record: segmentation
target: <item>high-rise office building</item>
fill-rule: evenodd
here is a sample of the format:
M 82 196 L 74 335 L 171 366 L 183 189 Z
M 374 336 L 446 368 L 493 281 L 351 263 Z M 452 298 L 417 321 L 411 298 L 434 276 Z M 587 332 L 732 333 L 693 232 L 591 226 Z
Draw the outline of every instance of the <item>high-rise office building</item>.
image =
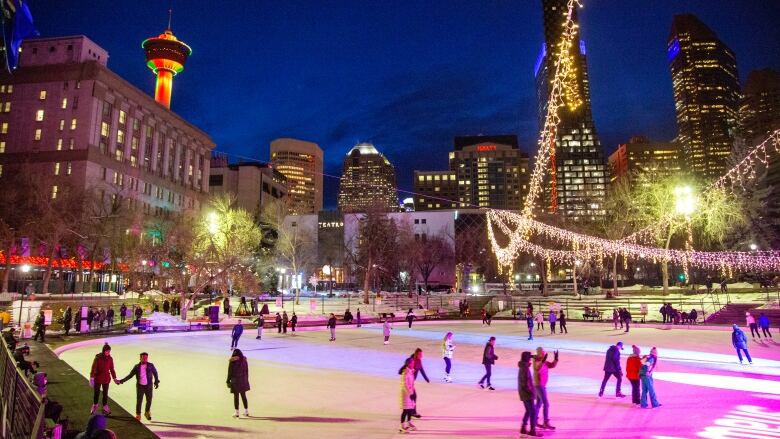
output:
M 629 176 L 633 179 L 640 173 L 651 173 L 660 178 L 680 175 L 681 171 L 680 151 L 678 144 L 671 142 L 652 142 L 644 136 L 634 136 L 626 144 L 620 144 L 615 152 L 609 156 L 608 161 L 610 172 L 610 182 L 614 181 L 624 176 Z
M 559 109 L 560 122 L 556 134 L 556 155 L 554 164 L 555 178 L 549 178 L 544 199 L 544 210 L 561 214 L 570 220 L 591 219 L 604 215 L 603 204 L 607 180 L 607 173 L 602 146 L 598 137 L 592 115 L 585 43 L 581 38 L 572 47 L 570 55 L 573 67 L 570 83 L 574 85 L 574 92 L 565 99 L 566 104 Z M 537 90 L 539 126 L 543 128 L 555 71 L 556 49 L 562 39 L 567 10 L 567 0 L 542 0 L 544 32 L 544 42 L 535 66 L 535 74 Z M 578 23 L 577 12 L 575 8 L 573 20 Z
M 108 52 L 84 36 L 29 39 L 23 43 L 19 69 L 12 74 L 0 71 L 0 167 L 29 163 L 35 173 L 52 176 L 51 198 L 55 198 L 64 185 L 98 191 L 106 200 L 120 198 L 129 209 L 144 215 L 166 216 L 170 212 L 199 208 L 208 192 L 210 154 L 215 145 L 208 135 L 114 73 L 107 68 Z
M 272 141 L 270 145 L 270 157 L 272 165 L 282 174 L 286 177 L 288 188 L 288 210 L 291 215 L 302 215 L 316 213 L 323 209 L 323 150 L 315 143 L 289 138 L 281 138 Z
M 249 162 L 229 163 L 226 155 L 212 155 L 210 170 L 209 185 L 210 192 L 216 194 L 229 194 L 235 197 L 235 205 L 258 217 L 263 208 L 272 201 L 284 199 L 288 191 L 286 177 L 271 165 L 257 162 Z
M 389 211 L 397 211 L 399 207 L 397 193 L 395 168 L 371 143 L 359 143 L 348 152 L 343 163 L 343 171 L 338 194 L 338 208 L 345 213 L 363 212 L 369 209 L 376 208 Z
M 735 54 L 717 37 L 713 31 L 692 14 L 681 14 L 674 17 L 668 41 L 668 57 L 672 78 L 679 141 L 683 149 L 685 162 L 691 172 L 706 179 L 715 179 L 724 173 L 732 147 L 737 126 L 740 92 Z
M 750 146 L 758 145 L 772 133 L 780 128 L 780 72 L 770 69 L 763 69 L 750 72 L 743 88 L 743 96 L 740 107 L 740 121 L 741 135 Z
M 415 194 L 414 205 L 416 211 L 444 209 L 456 209 L 459 205 L 459 186 L 456 171 L 424 171 L 414 170 L 414 190 Z

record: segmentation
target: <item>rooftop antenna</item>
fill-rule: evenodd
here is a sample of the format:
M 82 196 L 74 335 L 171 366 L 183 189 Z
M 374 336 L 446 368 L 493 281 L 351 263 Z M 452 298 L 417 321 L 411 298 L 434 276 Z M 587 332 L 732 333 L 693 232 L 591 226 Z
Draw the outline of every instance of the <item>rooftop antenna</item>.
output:
M 172 12 L 172 0 L 171 0 L 169 4 L 169 11 L 168 9 L 169 14 L 169 18 L 168 23 L 167 30 L 171 30 Z

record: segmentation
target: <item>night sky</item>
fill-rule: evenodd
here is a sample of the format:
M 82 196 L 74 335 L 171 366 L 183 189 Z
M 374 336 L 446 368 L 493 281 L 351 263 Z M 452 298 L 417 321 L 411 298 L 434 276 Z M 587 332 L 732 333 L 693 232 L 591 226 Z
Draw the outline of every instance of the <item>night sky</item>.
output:
M 542 39 L 541 0 L 490 1 L 474 0 L 380 1 L 372 0 L 300 1 L 174 0 L 173 32 L 193 48 L 193 55 L 174 84 L 172 109 L 213 137 L 219 151 L 267 161 L 270 140 L 279 137 L 294 137 L 317 142 L 325 152 L 325 173 L 340 175 L 343 156 L 358 141 L 372 141 L 396 166 L 399 188 L 411 190 L 413 169 L 446 169 L 454 135 L 517 133 L 522 148 L 533 154 L 538 130 L 533 70 Z M 587 0 L 581 14 L 581 32 L 586 41 L 595 122 L 607 154 L 633 134 L 643 134 L 657 140 L 670 140 L 676 133 L 671 83 L 666 57 L 666 41 L 674 13 L 696 13 L 737 55 L 740 76 L 744 80 L 750 70 L 768 67 L 780 69 L 780 0 L 655 0 L 651 1 Z M 162 33 L 167 23 L 168 0 L 109 1 L 105 0 L 27 0 L 42 36 L 86 35 L 110 52 L 109 68 L 151 95 L 155 78 L 145 66 L 141 40 Z M 334 207 L 338 180 L 326 178 L 325 207 Z

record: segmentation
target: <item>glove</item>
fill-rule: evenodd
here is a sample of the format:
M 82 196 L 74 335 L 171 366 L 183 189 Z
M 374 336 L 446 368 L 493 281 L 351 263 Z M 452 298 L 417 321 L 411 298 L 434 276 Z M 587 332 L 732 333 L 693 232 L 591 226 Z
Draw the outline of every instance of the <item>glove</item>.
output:
M 119 380 L 115 378 L 114 381 L 115 384 L 118 385 L 122 384 L 123 383 Z
M 156 390 L 159 386 L 159 382 L 155 382 L 157 383 L 154 383 L 154 387 Z
M 554 352 L 554 360 L 557 361 L 558 361 L 559 357 L 559 354 L 557 350 L 555 351 Z
M 90 387 L 94 388 L 95 384 L 95 380 L 93 376 L 91 379 L 90 377 L 89 384 L 90 382 Z

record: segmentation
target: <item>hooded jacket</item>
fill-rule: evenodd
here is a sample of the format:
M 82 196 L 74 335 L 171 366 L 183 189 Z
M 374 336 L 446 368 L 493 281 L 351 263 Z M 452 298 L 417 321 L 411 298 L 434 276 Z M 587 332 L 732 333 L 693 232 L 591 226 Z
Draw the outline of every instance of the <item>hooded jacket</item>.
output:
M 732 333 L 732 343 L 735 349 L 747 349 L 747 338 L 744 332 L 739 328 L 735 326 Z
M 238 393 L 245 392 L 250 390 L 250 386 L 248 378 L 248 363 L 245 357 L 239 357 L 235 356 L 230 358 L 227 379 L 227 384 L 230 388 L 232 393 Z
M 94 378 L 96 384 L 110 384 L 112 376 L 115 380 L 117 376 L 114 367 L 113 359 L 110 355 L 106 357 L 102 352 L 96 355 L 93 361 L 90 374 L 90 378 Z
M 531 370 L 531 366 L 529 362 L 520 361 L 518 364 L 519 369 L 518 376 L 518 390 L 519 398 L 523 401 L 535 401 L 535 392 Z
M 609 373 L 616 373 L 620 374 L 622 371 L 620 360 L 620 351 L 617 345 L 611 345 L 606 354 L 605 362 L 603 370 Z

